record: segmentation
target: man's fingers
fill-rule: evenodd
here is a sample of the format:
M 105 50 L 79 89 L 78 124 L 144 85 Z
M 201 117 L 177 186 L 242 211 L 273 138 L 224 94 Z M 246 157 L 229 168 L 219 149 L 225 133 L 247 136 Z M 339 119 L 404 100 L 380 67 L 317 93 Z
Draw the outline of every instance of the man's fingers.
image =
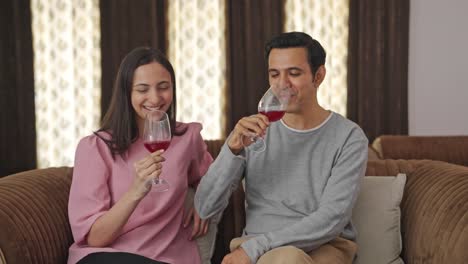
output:
M 240 120 L 239 125 L 243 127 L 245 129 L 247 129 L 259 135 L 263 134 L 265 130 L 268 127 L 267 118 L 265 123 L 265 121 L 262 116 L 263 115 L 255 115 L 253 116 L 247 117 Z
M 245 122 L 244 124 L 239 124 L 239 126 L 237 130 L 238 133 L 243 136 L 256 135 L 261 135 L 264 133 L 264 129 L 261 128 L 258 124 L 249 122 Z

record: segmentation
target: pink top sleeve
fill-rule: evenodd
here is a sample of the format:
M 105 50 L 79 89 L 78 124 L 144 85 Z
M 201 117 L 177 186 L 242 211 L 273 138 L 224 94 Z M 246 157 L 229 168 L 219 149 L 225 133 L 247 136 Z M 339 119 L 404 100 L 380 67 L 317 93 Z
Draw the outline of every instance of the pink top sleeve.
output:
M 207 150 L 206 144 L 202 138 L 200 134 L 202 128 L 201 124 L 196 123 L 192 123 L 193 125 L 192 141 L 194 145 L 193 150 L 192 156 L 192 160 L 190 166 L 188 176 L 189 177 L 188 181 L 191 186 L 197 187 L 200 181 L 202 176 L 206 173 L 209 167 L 213 160 L 212 156 L 210 154 Z
M 107 167 L 105 160 L 109 158 L 110 153 L 106 154 L 103 153 L 108 152 L 107 147 L 102 140 L 95 136 L 89 136 L 82 139 L 78 145 L 75 156 L 75 165 L 73 173 L 72 185 L 75 187 L 70 190 L 69 207 L 69 216 L 70 224 L 74 227 L 72 231 L 74 239 L 77 244 L 87 244 L 86 239 L 91 227 L 98 217 L 105 213 L 110 207 L 110 197 L 109 188 L 107 184 L 109 175 L 109 170 Z

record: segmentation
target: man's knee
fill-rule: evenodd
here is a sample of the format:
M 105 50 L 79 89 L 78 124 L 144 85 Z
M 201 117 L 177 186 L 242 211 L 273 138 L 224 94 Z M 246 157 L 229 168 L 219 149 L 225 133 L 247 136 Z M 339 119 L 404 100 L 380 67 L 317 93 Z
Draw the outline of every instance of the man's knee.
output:
M 312 263 L 310 257 L 302 250 L 293 246 L 282 246 L 284 247 L 279 247 L 271 250 L 267 252 L 258 259 L 257 264 L 273 264 L 308 263 Z

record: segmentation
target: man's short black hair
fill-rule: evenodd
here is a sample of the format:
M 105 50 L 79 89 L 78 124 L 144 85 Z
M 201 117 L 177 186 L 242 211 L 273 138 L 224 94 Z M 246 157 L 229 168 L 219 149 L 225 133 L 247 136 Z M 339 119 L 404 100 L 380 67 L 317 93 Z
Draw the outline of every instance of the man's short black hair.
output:
M 272 49 L 277 48 L 282 49 L 280 48 L 302 47 L 306 48 L 308 55 L 308 62 L 310 66 L 312 72 L 314 75 L 319 67 L 325 64 L 326 53 L 324 49 L 320 43 L 309 35 L 305 33 L 301 32 L 286 32 L 279 35 L 270 40 L 265 46 L 265 57 L 268 62 L 269 55 Z

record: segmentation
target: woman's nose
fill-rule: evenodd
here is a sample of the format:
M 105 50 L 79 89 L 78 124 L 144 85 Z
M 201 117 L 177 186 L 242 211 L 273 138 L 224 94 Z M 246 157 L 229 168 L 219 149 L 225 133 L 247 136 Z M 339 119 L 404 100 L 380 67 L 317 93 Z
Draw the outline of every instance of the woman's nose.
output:
M 158 89 L 152 88 L 151 88 L 149 93 L 149 97 L 148 100 L 153 104 L 157 104 L 159 102 L 160 98 L 159 94 L 157 90 Z

